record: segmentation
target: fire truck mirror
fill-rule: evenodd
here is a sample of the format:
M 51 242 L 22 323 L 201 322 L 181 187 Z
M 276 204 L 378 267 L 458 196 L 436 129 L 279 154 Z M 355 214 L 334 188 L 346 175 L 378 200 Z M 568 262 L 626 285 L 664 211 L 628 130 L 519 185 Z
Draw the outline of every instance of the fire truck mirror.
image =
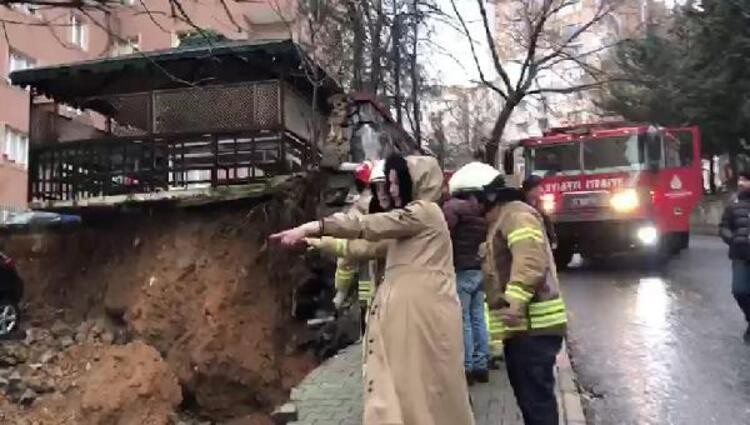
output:
M 504 174 L 509 176 L 514 174 L 515 170 L 514 163 L 514 149 L 505 149 L 503 157 L 503 164 Z

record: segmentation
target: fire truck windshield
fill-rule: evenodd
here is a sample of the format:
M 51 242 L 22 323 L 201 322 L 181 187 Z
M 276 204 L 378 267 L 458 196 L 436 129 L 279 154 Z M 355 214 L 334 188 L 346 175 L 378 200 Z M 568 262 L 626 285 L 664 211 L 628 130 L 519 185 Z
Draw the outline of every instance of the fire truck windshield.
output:
M 629 136 L 591 139 L 572 143 L 537 146 L 526 150 L 528 173 L 543 176 L 571 176 L 583 174 L 592 174 L 635 171 L 644 170 L 646 166 L 644 148 L 641 138 L 636 135 Z

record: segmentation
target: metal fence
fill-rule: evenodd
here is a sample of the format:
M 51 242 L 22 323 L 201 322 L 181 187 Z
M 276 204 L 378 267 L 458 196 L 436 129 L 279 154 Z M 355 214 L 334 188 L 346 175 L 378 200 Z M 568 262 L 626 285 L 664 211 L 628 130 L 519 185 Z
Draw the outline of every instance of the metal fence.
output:
M 307 142 L 288 131 L 273 132 L 242 132 L 230 134 L 205 134 L 120 138 L 61 143 L 42 146 L 32 150 L 29 170 L 31 201 L 73 200 L 104 196 L 204 187 L 216 187 L 251 183 L 273 176 L 305 170 L 318 154 Z

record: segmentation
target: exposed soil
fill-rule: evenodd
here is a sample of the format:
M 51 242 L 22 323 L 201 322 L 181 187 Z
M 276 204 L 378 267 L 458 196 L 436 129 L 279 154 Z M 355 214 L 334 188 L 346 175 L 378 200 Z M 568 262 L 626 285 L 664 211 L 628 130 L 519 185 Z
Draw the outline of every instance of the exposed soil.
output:
M 289 254 L 265 243 L 271 232 L 315 217 L 317 202 L 315 181 L 298 179 L 287 185 L 282 195 L 249 204 L 203 207 L 199 209 L 149 208 L 85 217 L 84 226 L 71 232 L 36 235 L 13 235 L 3 247 L 15 259 L 26 283 L 25 326 L 31 330 L 25 341 L 0 341 L 0 423 L 39 424 L 164 424 L 208 421 L 238 425 L 269 424 L 266 413 L 286 399 L 289 390 L 317 364 L 314 357 L 298 348 L 309 336 L 309 331 L 292 317 L 294 291 L 303 283 L 317 278 L 298 254 Z M 35 372 L 50 384 L 47 392 L 35 390 L 33 400 L 20 400 Z M 14 361 L 12 355 L 3 367 L 2 350 L 24 350 L 24 360 Z M 21 371 L 16 383 L 3 385 L 3 374 Z

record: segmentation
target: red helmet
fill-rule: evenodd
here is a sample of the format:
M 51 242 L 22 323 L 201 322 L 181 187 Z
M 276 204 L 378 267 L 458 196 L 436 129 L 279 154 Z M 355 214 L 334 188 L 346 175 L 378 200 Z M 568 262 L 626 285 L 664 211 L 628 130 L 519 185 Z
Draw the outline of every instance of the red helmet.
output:
M 364 162 L 358 166 L 355 171 L 355 179 L 365 184 L 369 184 L 372 167 L 369 162 Z

